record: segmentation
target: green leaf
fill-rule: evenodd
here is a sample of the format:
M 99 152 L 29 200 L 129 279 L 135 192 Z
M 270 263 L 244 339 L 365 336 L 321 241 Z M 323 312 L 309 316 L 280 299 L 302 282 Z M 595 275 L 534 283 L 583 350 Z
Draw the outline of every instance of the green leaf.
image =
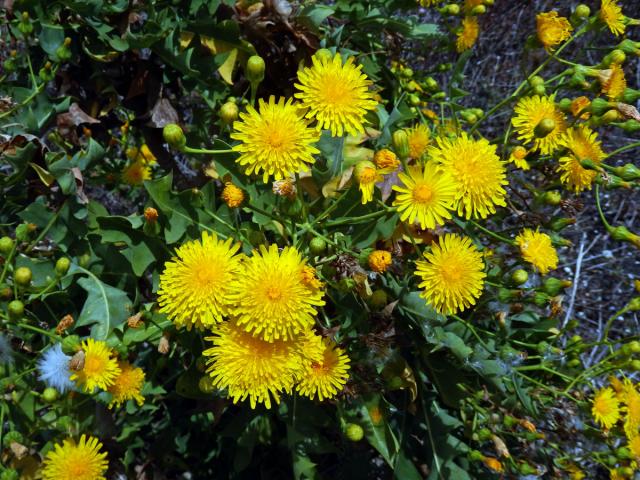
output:
M 41 31 L 39 35 L 39 44 L 45 52 L 52 57 L 56 57 L 56 50 L 63 44 L 65 36 L 64 32 L 64 28 L 58 25 L 54 25 L 43 23 L 41 25 Z

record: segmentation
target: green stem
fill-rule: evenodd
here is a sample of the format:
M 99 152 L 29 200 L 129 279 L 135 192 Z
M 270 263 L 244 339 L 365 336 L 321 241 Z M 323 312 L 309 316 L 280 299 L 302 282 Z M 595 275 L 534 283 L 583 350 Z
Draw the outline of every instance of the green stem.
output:
M 611 152 L 604 157 L 604 159 L 606 159 L 614 156 L 625 151 L 640 147 L 640 140 L 639 142 L 635 142 L 624 146 L 617 149 Z
M 596 184 L 594 189 L 595 201 L 597 210 L 602 222 L 607 230 L 608 230 L 612 227 L 611 226 L 607 221 L 602 210 L 600 202 L 599 191 L 599 184 Z
M 185 153 L 204 154 L 219 154 L 232 153 L 235 151 L 232 149 L 214 150 L 198 148 L 194 148 L 186 146 L 184 147 L 183 147 L 181 151 Z
M 1 274 L 0 275 L 0 284 L 3 282 L 8 271 L 9 266 L 11 263 L 16 252 L 17 248 L 17 240 L 15 241 L 12 248 L 7 258 L 5 259 L 5 263 Z
M 325 224 L 328 227 L 332 227 L 351 224 L 360 223 L 369 220 L 374 219 L 387 214 L 389 212 L 383 211 L 377 211 L 358 217 L 353 217 L 345 218 L 333 221 L 330 221 Z
M 487 235 L 492 237 L 495 239 L 508 244 L 514 246 L 516 245 L 514 241 L 500 235 L 484 227 L 476 222 L 472 220 L 468 220 L 468 222 L 480 230 Z
M 61 339 L 62 338 L 58 335 L 53 333 L 25 323 L 16 323 L 15 325 L 18 327 L 38 333 L 47 336 L 52 339 L 56 341 L 60 341 Z
M 603 332 L 602 341 L 607 341 L 608 339 L 609 333 L 615 319 L 622 315 L 623 315 L 629 311 L 629 306 L 627 305 L 618 311 L 608 319 Z

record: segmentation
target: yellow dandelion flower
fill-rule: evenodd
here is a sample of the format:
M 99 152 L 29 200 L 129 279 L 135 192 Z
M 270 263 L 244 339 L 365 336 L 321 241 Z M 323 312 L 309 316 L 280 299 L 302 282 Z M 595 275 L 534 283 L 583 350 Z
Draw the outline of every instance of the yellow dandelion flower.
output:
M 354 176 L 361 192 L 362 196 L 361 204 L 365 204 L 373 200 L 374 190 L 375 184 L 384 181 L 382 174 L 389 171 L 377 169 L 374 163 L 367 161 L 362 161 L 357 164 L 354 170 Z
M 423 124 L 419 124 L 410 129 L 407 130 L 407 139 L 409 146 L 409 156 L 416 160 L 420 160 L 425 154 L 430 143 L 431 132 L 427 126 Z
M 450 210 L 454 209 L 454 202 L 456 194 L 456 185 L 448 173 L 440 171 L 434 162 L 428 162 L 423 169 L 416 166 L 409 168 L 408 174 L 400 173 L 399 178 L 403 185 L 391 187 L 398 192 L 393 204 L 399 212 L 401 221 L 408 221 L 411 225 L 417 219 L 422 229 L 431 228 L 444 224 L 446 220 L 452 217 Z
M 456 46 L 456 50 L 460 53 L 470 49 L 476 42 L 479 35 L 479 25 L 477 17 L 473 16 L 466 16 L 461 23 L 461 30 L 457 33 Z
M 515 240 L 520 249 L 521 254 L 525 261 L 530 263 L 539 270 L 542 275 L 547 274 L 549 270 L 557 268 L 558 260 L 557 252 L 553 246 L 551 239 L 547 234 L 529 229 L 524 229 L 516 238 Z
M 312 327 L 317 312 L 316 307 L 324 305 L 322 289 L 316 288 L 307 281 L 306 262 L 294 247 L 286 247 L 279 253 L 277 245 L 271 245 L 268 249 L 264 246 L 253 252 L 252 256 L 243 262 L 243 267 L 233 284 L 233 293 L 229 296 L 234 302 L 233 317 L 237 319 L 237 323 L 253 334 L 269 342 L 280 339 L 287 340 Z
M 509 159 L 509 163 L 514 163 L 516 167 L 526 171 L 530 169 L 530 166 L 526 159 L 528 153 L 527 149 L 521 146 L 517 146 L 512 149 Z
M 112 357 L 112 352 L 105 342 L 96 340 L 89 338 L 82 343 L 82 350 L 84 354 L 84 361 L 80 369 L 76 371 L 71 375 L 70 379 L 75 381 L 80 386 L 82 386 L 85 392 L 89 393 L 93 392 L 96 387 L 105 390 L 114 383 L 116 379 L 121 372 L 116 359 Z
M 307 109 L 306 118 L 315 118 L 317 122 L 317 128 L 330 130 L 332 136 L 343 136 L 344 132 L 353 135 L 364 132 L 365 116 L 367 112 L 376 108 L 377 104 L 372 93 L 368 90 L 371 82 L 361 70 L 361 65 L 354 65 L 352 56 L 343 63 L 341 54 L 337 54 L 332 58 L 317 56 L 312 57 L 313 65 L 302 69 L 298 71 L 298 82 L 294 86 L 300 91 L 294 95 L 301 101 L 303 108 Z
M 516 115 L 511 121 L 516 130 L 519 140 L 527 142 L 533 142 L 535 149 L 546 155 L 550 154 L 558 148 L 558 143 L 562 135 L 566 130 L 565 115 L 555 106 L 555 96 L 536 96 L 523 98 L 519 101 L 514 110 Z M 548 128 L 549 124 L 554 127 L 549 131 L 540 132 L 539 126 L 544 122 Z
M 156 158 L 149 148 L 147 144 L 143 144 L 140 148 L 136 147 L 130 147 L 126 149 L 126 156 L 132 161 L 140 161 L 148 165 L 152 165 L 158 162 Z
M 290 393 L 301 368 L 300 357 L 296 354 L 295 343 L 279 340 L 268 342 L 252 335 L 236 323 L 227 321 L 215 327 L 214 332 L 215 336 L 205 338 L 213 342 L 213 346 L 202 353 L 207 359 L 207 373 L 211 376 L 213 385 L 221 389 L 226 389 L 233 402 L 243 401 L 248 398 L 252 409 L 260 403 L 271 409 L 272 397 L 277 405 L 280 400 L 280 393 Z
M 392 171 L 396 170 L 400 164 L 400 162 L 397 157 L 393 152 L 388 149 L 383 149 L 376 152 L 374 156 L 374 162 L 377 168 Z
M 628 447 L 632 455 L 637 461 L 640 460 L 640 435 L 637 435 L 629 439 L 629 442 Z
M 606 95 L 611 100 L 618 100 L 623 94 L 627 86 L 624 70 L 621 65 L 614 63 L 606 70 L 600 71 L 599 77 L 601 84 L 602 93 Z
M 425 260 L 418 260 L 416 274 L 422 279 L 418 287 L 423 289 L 420 295 L 437 311 L 446 315 L 461 311 L 476 303 L 476 299 L 480 297 L 484 286 L 484 264 L 481 254 L 468 237 L 461 237 L 454 234 L 447 234 L 431 245 L 431 251 L 424 253 Z
M 127 362 L 119 362 L 120 373 L 113 384 L 106 390 L 113 396 L 108 408 L 112 408 L 114 405 L 119 406 L 129 400 L 135 400 L 140 407 L 144 402 L 144 397 L 141 393 L 145 378 L 144 371 L 140 368 L 134 366 Z
M 496 212 L 496 206 L 506 206 L 505 199 L 506 192 L 503 186 L 507 184 L 505 165 L 496 154 L 496 145 L 490 145 L 486 139 L 474 140 L 463 131 L 460 136 L 452 140 L 440 137 L 436 141 L 437 146 L 431 147 L 429 153 L 433 160 L 439 163 L 444 171 L 450 175 L 456 187 L 456 193 L 454 207 L 459 215 L 468 219 L 473 218 L 484 218 Z
M 572 100 L 570 107 L 571 112 L 574 117 L 586 120 L 590 117 L 590 113 L 588 110 L 591 105 L 591 102 L 589 98 L 585 96 L 581 96 Z
M 262 173 L 263 180 L 266 184 L 270 176 L 280 180 L 301 172 L 306 172 L 316 159 L 312 156 L 320 151 L 313 146 L 319 139 L 319 133 L 314 129 L 309 127 L 306 121 L 302 118 L 300 108 L 290 99 L 279 98 L 278 103 L 272 95 L 267 103 L 260 98 L 257 112 L 252 106 L 247 106 L 247 112 L 240 115 L 241 120 L 234 122 L 231 138 L 242 142 L 232 148 L 241 155 L 235 161 L 245 168 L 246 175 Z
M 504 472 L 504 467 L 500 461 L 496 458 L 492 457 L 484 457 L 483 461 L 486 466 L 491 470 L 499 473 Z
M 326 338 L 322 340 L 324 349 L 322 359 L 311 364 L 306 370 L 296 388 L 301 395 L 314 399 L 317 395 L 319 401 L 335 397 L 344 386 L 349 376 L 348 374 L 350 359 L 342 349 L 338 348 L 334 342 Z
M 45 456 L 41 473 L 44 480 L 105 480 L 104 474 L 108 467 L 107 452 L 100 452 L 102 445 L 95 437 L 82 435 L 77 443 L 72 439 L 65 439 L 62 444 L 57 444 Z
M 321 288 L 323 284 L 317 277 L 317 273 L 315 268 L 308 265 L 305 265 L 302 269 L 301 276 L 301 280 L 303 284 L 312 289 L 317 289 Z
M 597 175 L 596 171 L 583 168 L 580 162 L 587 159 L 593 161 L 597 166 L 604 159 L 605 155 L 601 147 L 601 143 L 597 138 L 597 133 L 592 131 L 587 125 L 580 125 L 579 126 L 570 128 L 562 137 L 560 144 L 568 149 L 569 154 L 559 159 L 559 166 L 557 170 L 560 174 L 560 180 L 578 193 L 586 189 L 590 189 L 593 182 Z
M 569 464 L 568 466 L 562 468 L 569 473 L 569 478 L 572 480 L 582 480 L 587 477 L 584 473 L 577 465 L 573 464 Z
M 538 38 L 545 48 L 551 50 L 556 46 L 569 38 L 573 29 L 568 19 L 564 17 L 559 16 L 557 11 L 539 13 L 536 17 L 537 33 Z
M 618 36 L 624 33 L 625 29 L 624 16 L 621 9 L 616 0 L 602 0 L 601 4 L 601 8 L 598 14 L 599 19 L 607 26 L 614 35 Z
M 122 172 L 121 177 L 124 182 L 130 185 L 135 186 L 142 185 L 144 181 L 151 179 L 151 169 L 145 162 L 138 160 L 133 162 L 126 166 Z
M 624 431 L 628 439 L 639 436 L 640 420 L 640 394 L 630 380 L 626 379 L 622 391 L 621 399 L 626 408 L 626 413 L 624 423 Z
M 599 390 L 596 394 L 593 400 L 591 413 L 596 422 L 608 430 L 620 420 L 620 411 L 619 404 L 614 391 L 610 387 L 606 387 Z
M 614 390 L 619 400 L 622 401 L 624 394 L 625 385 L 616 377 L 612 375 L 611 374 L 608 378 L 609 381 L 611 386 Z
M 390 252 L 383 250 L 375 250 L 369 254 L 368 259 L 368 264 L 371 270 L 378 273 L 382 273 L 386 271 L 392 262 L 392 256 Z
M 222 195 L 223 201 L 231 208 L 236 208 L 240 206 L 244 200 L 244 191 L 230 182 L 227 182 L 223 190 Z
M 228 296 L 231 291 L 231 284 L 240 270 L 240 258 L 234 254 L 241 248 L 239 244 L 234 245 L 232 239 L 218 240 L 217 235 L 203 232 L 201 240 L 188 241 L 176 250 L 176 256 L 166 263 L 160 278 L 158 293 L 158 302 L 160 306 L 160 312 L 164 313 L 179 327 L 190 329 L 194 326 L 198 328 L 210 327 L 221 321 L 229 313 L 230 303 Z

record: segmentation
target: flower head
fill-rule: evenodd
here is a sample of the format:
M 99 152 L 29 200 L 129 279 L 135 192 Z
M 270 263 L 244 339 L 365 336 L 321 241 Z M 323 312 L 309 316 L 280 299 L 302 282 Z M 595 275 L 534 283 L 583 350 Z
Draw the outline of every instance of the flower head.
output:
M 601 8 L 598 14 L 599 19 L 607 26 L 614 35 L 618 36 L 624 33 L 625 29 L 624 16 L 621 7 L 618 5 L 617 0 L 602 0 L 601 4 Z
M 176 257 L 165 263 L 165 268 L 160 277 L 160 281 L 158 302 L 161 306 L 160 311 L 164 313 L 179 327 L 186 326 L 189 330 L 194 326 L 199 328 L 210 327 L 223 320 L 223 316 L 228 315 L 230 304 L 228 296 L 231 290 L 231 284 L 240 269 L 240 259 L 235 255 L 239 248 L 239 244 L 232 245 L 232 239 L 218 240 L 217 235 L 203 232 L 201 240 L 189 241 L 176 250 Z
M 96 387 L 105 390 L 113 384 L 120 372 L 117 360 L 112 356 L 112 352 L 105 342 L 89 338 L 82 343 L 82 349 L 84 356 L 83 367 L 71 374 L 70 379 L 75 381 L 78 385 L 83 387 L 86 393 L 92 393 Z
M 348 374 L 350 359 L 331 339 L 323 338 L 323 353 L 321 359 L 310 364 L 304 373 L 296 389 L 302 395 L 313 399 L 317 396 L 320 401 L 334 397 L 344 386 L 349 376 Z
M 603 94 L 607 95 L 610 100 L 617 100 L 622 96 L 627 86 L 624 70 L 619 64 L 613 63 L 609 69 L 601 71 L 599 75 Z
M 519 139 L 526 142 L 533 142 L 534 148 L 544 154 L 550 154 L 558 147 L 558 143 L 562 135 L 566 129 L 565 119 L 564 114 L 556 107 L 554 96 L 536 96 L 523 98 L 519 101 L 514 110 L 517 115 L 511 120 L 518 134 Z M 536 132 L 537 128 L 543 121 L 553 121 L 553 129 L 542 136 Z
M 557 11 L 539 13 L 536 17 L 537 33 L 538 38 L 545 48 L 550 50 L 570 37 L 571 32 L 573 29 L 568 19 L 564 17 L 559 16 Z
M 624 404 L 626 413 L 624 417 L 624 429 L 626 437 L 629 439 L 640 436 L 639 427 L 640 429 L 640 394 L 633 383 L 629 379 L 625 379 L 620 393 L 616 392 L 618 399 Z
M 222 197 L 225 203 L 231 208 L 236 208 L 240 206 L 244 200 L 244 191 L 230 182 L 227 182 L 224 188 L 222 193 Z
M 271 408 L 271 398 L 279 404 L 281 392 L 290 393 L 302 364 L 295 347 L 295 342 L 280 340 L 269 342 L 253 335 L 231 320 L 218 325 L 214 330 L 215 336 L 206 338 L 213 342 L 213 346 L 202 353 L 209 358 L 207 371 L 216 387 L 227 390 L 234 403 L 249 398 L 252 409 L 259 403 L 263 403 L 267 408 Z
M 401 221 L 408 221 L 412 225 L 417 218 L 421 229 L 432 228 L 444 224 L 446 220 L 451 218 L 450 210 L 454 209 L 454 202 L 456 194 L 456 187 L 454 181 L 448 173 L 441 171 L 434 162 L 428 162 L 423 169 L 417 166 L 409 168 L 408 174 L 400 172 L 399 176 L 402 186 L 393 186 L 393 190 L 398 192 L 393 204 L 399 210 Z
M 313 324 L 317 306 L 323 306 L 323 290 L 309 280 L 306 262 L 294 247 L 286 247 L 279 253 L 277 245 L 271 245 L 268 249 L 263 245 L 243 262 L 242 268 L 232 285 L 230 297 L 235 305 L 231 313 L 239 326 L 243 326 L 247 331 L 269 342 L 281 339 L 287 340 L 310 328 Z
M 312 58 L 313 64 L 298 71 L 298 82 L 294 86 L 300 91 L 294 95 L 301 101 L 303 108 L 307 109 L 306 118 L 315 118 L 317 122 L 317 128 L 330 130 L 332 136 L 342 136 L 345 132 L 352 135 L 364 132 L 365 116 L 367 112 L 376 108 L 377 104 L 372 93 L 368 90 L 371 83 L 361 69 L 361 65 L 356 66 L 353 62 L 353 57 L 349 57 L 344 64 L 339 53 L 332 58 L 316 55 Z
M 482 293 L 485 276 L 482 255 L 468 237 L 461 237 L 454 234 L 447 234 L 431 245 L 431 251 L 424 253 L 425 260 L 418 260 L 416 273 L 421 279 L 419 287 L 423 289 L 420 295 L 437 311 L 446 315 L 462 311 L 475 303 Z
M 104 474 L 108 468 L 107 452 L 100 452 L 102 445 L 97 438 L 82 435 L 77 443 L 72 439 L 65 439 L 62 444 L 57 444 L 47 453 L 43 463 L 42 478 L 46 480 L 105 480 Z
M 524 229 L 515 239 L 516 243 L 519 247 L 523 258 L 539 270 L 543 274 L 547 274 L 549 270 L 557 268 L 558 260 L 557 252 L 553 246 L 551 239 L 547 234 L 529 229 Z
M 375 184 L 384 181 L 382 174 L 387 172 L 387 170 L 379 170 L 372 162 L 366 161 L 361 161 L 356 166 L 354 170 L 354 176 L 359 186 L 359 190 L 361 191 L 362 197 L 361 203 L 365 204 L 373 200 L 374 190 Z
M 375 250 L 369 254 L 368 259 L 368 264 L 372 271 L 379 273 L 385 272 L 392 263 L 392 257 L 391 253 L 385 250 Z
M 486 467 L 495 472 L 501 473 L 504 472 L 504 467 L 502 463 L 497 458 L 493 457 L 484 457 L 483 462 L 484 463 Z
M 273 182 L 272 189 L 273 193 L 277 195 L 286 197 L 291 199 L 296 196 L 297 190 L 296 185 L 291 177 L 282 180 L 278 180 Z
M 588 97 L 584 96 L 580 96 L 572 100 L 570 106 L 570 111 L 574 117 L 586 120 L 590 117 L 590 113 L 588 110 L 591 104 L 591 102 Z
M 14 363 L 13 348 L 12 350 L 11 345 L 8 339 L 4 334 L 0 334 L 0 365 L 9 365 Z
M 129 400 L 135 400 L 140 407 L 144 402 L 144 398 L 141 393 L 145 378 L 144 371 L 140 368 L 134 366 L 127 362 L 119 362 L 119 366 L 121 371 L 113 384 L 106 390 L 113 396 L 108 408 L 112 408 L 115 405 L 119 406 Z
M 395 154 L 391 150 L 387 149 L 383 149 L 376 152 L 374 156 L 374 162 L 377 168 L 380 169 L 392 171 L 396 170 L 400 164 L 400 162 Z
M 409 156 L 416 160 L 420 160 L 425 154 L 430 143 L 431 132 L 427 126 L 423 124 L 419 124 L 407 130 L 407 139 L 409 146 Z
M 527 149 L 521 146 L 517 146 L 512 149 L 509 159 L 509 163 L 514 163 L 516 167 L 526 171 L 530 169 L 529 163 L 527 162 L 526 158 L 529 152 L 528 153 Z
M 605 155 L 601 147 L 601 143 L 597 138 L 597 133 L 592 131 L 588 126 L 583 124 L 576 127 L 571 127 L 563 136 L 560 142 L 570 153 L 560 158 L 557 170 L 560 174 L 561 181 L 577 193 L 586 189 L 590 189 L 593 182 L 598 173 L 594 170 L 586 169 L 581 165 L 581 160 L 590 160 L 597 165 L 604 159 Z
M 632 455 L 637 462 L 639 458 L 640 460 L 640 435 L 636 435 L 632 437 L 628 437 L 629 441 L 628 447 Z
M 313 146 L 319 139 L 319 134 L 303 119 L 299 106 L 292 103 L 292 99 L 286 100 L 282 98 L 276 103 L 275 96 L 270 96 L 268 104 L 260 98 L 258 112 L 251 106 L 247 106 L 247 113 L 240 113 L 241 120 L 233 123 L 234 131 L 230 137 L 241 142 L 232 149 L 241 154 L 235 161 L 244 168 L 247 175 L 262 172 L 263 181 L 266 183 L 270 177 L 280 180 L 301 172 L 309 170 L 309 166 L 315 162 L 313 155 L 320 151 Z
M 130 147 L 126 149 L 126 156 L 132 161 L 140 161 L 148 165 L 152 165 L 158 162 L 154 154 L 152 153 L 147 144 L 143 144 L 140 148 L 136 147 Z
M 465 16 L 461 23 L 461 30 L 458 32 L 456 42 L 456 50 L 460 53 L 470 49 L 475 43 L 479 35 L 479 24 L 476 16 Z
M 151 179 L 151 169 L 148 164 L 141 160 L 139 160 L 132 162 L 126 166 L 122 172 L 122 180 L 126 183 L 133 186 L 141 185 L 145 181 Z
M 605 387 L 597 392 L 593 400 L 591 413 L 596 422 L 607 429 L 611 428 L 620 419 L 620 412 L 619 403 L 613 390 L 609 387 Z
M 496 145 L 490 145 L 486 139 L 475 140 L 469 137 L 463 131 L 460 136 L 452 140 L 441 137 L 436 140 L 437 146 L 431 147 L 429 153 L 433 160 L 441 164 L 441 169 L 452 177 L 456 190 L 454 206 L 460 216 L 467 218 L 485 218 L 496 211 L 496 206 L 506 206 L 505 199 L 506 192 L 502 185 L 507 185 L 505 165 L 496 154 Z
M 70 380 L 71 372 L 69 365 L 71 357 L 63 353 L 61 344 L 57 343 L 52 347 L 46 350 L 38 361 L 37 366 L 39 373 L 39 379 L 45 383 L 49 387 L 55 388 L 61 393 L 74 389 L 74 383 Z

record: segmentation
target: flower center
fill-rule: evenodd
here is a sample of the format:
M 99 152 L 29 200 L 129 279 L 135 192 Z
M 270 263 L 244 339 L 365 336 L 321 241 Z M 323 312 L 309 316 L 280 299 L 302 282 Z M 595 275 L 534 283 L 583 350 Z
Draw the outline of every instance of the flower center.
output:
M 280 288 L 274 286 L 270 286 L 267 290 L 266 294 L 269 300 L 275 301 L 281 298 L 282 296 L 282 292 Z
M 376 173 L 375 169 L 369 167 L 364 169 L 363 170 L 360 176 L 360 183 L 370 183 L 374 181 L 376 177 Z
M 462 277 L 462 272 L 457 264 L 453 263 L 454 264 L 446 264 L 442 266 L 441 273 L 443 279 L 447 282 L 454 283 L 459 281 Z
M 94 374 L 101 371 L 104 367 L 102 359 L 96 356 L 89 356 L 85 358 L 83 370 L 90 374 Z
M 413 197 L 415 201 L 419 203 L 424 204 L 428 203 L 433 197 L 433 190 L 427 185 L 423 184 L 421 185 L 417 185 L 413 192 Z
M 87 475 L 88 471 L 86 464 L 82 463 L 78 459 L 78 461 L 72 463 L 69 467 L 68 472 L 70 477 L 77 477 L 82 478 Z
M 348 104 L 350 100 L 349 92 L 345 87 L 344 83 L 332 76 L 325 77 L 323 86 L 321 91 L 324 103 L 331 105 L 336 105 L 340 106 Z

